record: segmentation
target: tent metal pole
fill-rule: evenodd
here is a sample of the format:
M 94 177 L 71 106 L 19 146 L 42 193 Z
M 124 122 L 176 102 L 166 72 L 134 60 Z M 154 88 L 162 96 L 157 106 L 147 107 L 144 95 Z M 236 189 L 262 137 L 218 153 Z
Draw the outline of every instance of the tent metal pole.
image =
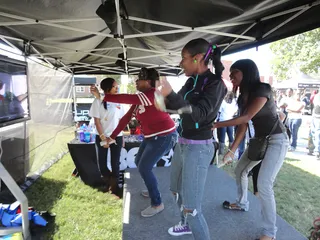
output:
M 236 38 L 222 50 L 222 53 L 228 49 L 232 44 L 233 46 L 233 43 L 237 41 L 239 38 Z M 252 24 L 245 30 L 241 33 L 241 35 L 246 33 L 247 32 L 258 23 L 254 23 Z
M 61 23 L 76 22 L 93 21 L 102 20 L 99 18 L 93 17 L 95 18 L 87 18 L 69 19 L 62 19 L 44 20 L 45 21 L 51 23 Z M 28 25 L 37 24 L 36 22 L 32 21 L 33 22 L 29 21 L 22 20 L 20 21 L 14 21 L 2 22 L 1 21 L 0 26 L 13 26 L 24 25 Z
M 108 37 L 112 38 L 114 37 L 113 35 L 99 32 L 92 31 L 76 28 L 58 24 L 54 23 L 52 23 L 42 20 L 33 19 L 19 16 L 2 12 L 0 12 L 0 16 L 17 19 L 29 22 L 33 22 L 36 24 L 40 24 L 53 27 L 69 30 L 74 31 L 80 32 L 97 35 L 98 36 Z
M 174 76 L 175 76 L 177 75 L 173 73 L 169 73 L 164 71 L 157 71 L 160 73 L 169 75 Z
M 21 41 L 19 42 L 24 42 L 24 40 L 22 39 L 17 38 L 4 35 L 0 35 L 0 37 L 10 40 Z
M 158 54 L 165 53 L 170 53 L 165 51 L 160 51 L 148 49 L 139 48 L 135 47 L 131 47 L 127 46 L 127 49 L 135 50 L 140 51 L 142 51 L 154 53 L 160 53 Z M 180 52 L 169 52 L 173 55 L 179 55 L 180 57 Z
M 108 73 L 109 72 L 116 73 L 114 74 L 119 74 L 119 72 L 114 71 L 101 68 L 85 67 L 83 67 L 91 70 L 86 70 L 75 72 L 74 74 L 86 73 L 88 72 L 103 71 Z
M 136 38 L 143 37 L 153 36 L 162 35 L 173 34 L 177 33 L 190 32 L 192 31 L 191 27 L 190 29 L 184 29 L 174 30 L 162 31 L 149 33 L 133 34 L 124 36 L 124 39 Z
M 276 27 L 272 29 L 263 35 L 262 38 L 265 38 L 266 37 L 286 24 L 296 18 L 303 13 L 311 8 L 311 6 L 310 6 L 308 7 L 307 7 L 301 10 L 283 22 Z
M 120 13 L 119 0 L 115 0 L 116 11 L 117 15 L 117 29 L 118 37 L 124 36 L 123 35 L 123 31 L 122 26 Z M 124 39 L 120 38 L 116 39 L 119 41 L 122 47 L 123 53 L 123 60 L 125 64 L 125 71 L 127 75 L 128 73 L 128 68 L 127 55 L 126 48 L 125 44 Z
M 122 47 L 111 47 L 109 48 L 92 49 L 82 50 L 80 50 L 81 52 L 86 53 L 90 53 L 94 51 L 98 51 L 111 50 L 115 50 L 122 49 Z M 75 52 L 79 52 L 79 50 L 74 50 L 70 51 L 66 51 L 56 52 L 42 53 L 43 56 L 51 55 L 55 55 L 70 54 L 74 54 Z M 39 54 L 31 54 L 31 56 L 37 56 L 41 54 Z
M 205 29 L 203 30 L 209 29 L 213 29 L 229 27 L 248 24 L 255 22 L 251 20 L 249 20 L 247 21 L 236 22 L 215 24 L 202 27 L 198 27 L 198 29 Z
M 52 68 L 54 68 L 56 67 L 43 56 L 41 54 L 33 45 L 30 44 L 30 45 L 33 49 L 36 53 L 37 51 L 37 54 L 40 54 L 40 55 L 45 62 L 49 64 Z
M 227 33 L 218 31 L 208 30 L 203 29 L 199 28 L 195 28 L 194 31 L 206 33 L 208 33 L 216 35 L 232 37 L 236 38 L 240 38 L 249 40 L 253 41 L 257 40 L 253 37 L 247 36 L 236 34 Z
M 244 40 L 240 41 L 237 41 L 231 44 L 234 45 L 246 43 L 253 42 L 249 40 Z M 228 46 L 231 42 L 227 43 L 220 44 L 218 45 L 219 47 Z
M 128 15 L 128 20 L 131 20 L 140 22 L 149 23 L 151 24 L 164 26 L 169 27 L 181 29 L 188 29 L 191 27 L 180 25 L 174 24 L 158 21 L 147 19 L 137 17 L 129 16 Z
M 161 66 L 159 64 L 155 65 L 155 64 L 148 63 L 135 61 L 130 61 L 130 63 L 138 64 L 143 65 L 155 67 Z
M 130 61 L 131 60 L 135 60 L 144 59 L 157 57 L 164 56 L 172 56 L 171 53 L 165 53 L 161 54 L 157 54 L 144 56 L 138 57 L 129 58 L 128 60 Z
M 108 56 L 100 54 L 93 53 L 89 52 L 87 52 L 80 50 L 74 50 L 58 47 L 46 44 L 34 42 L 32 42 L 33 45 L 37 45 L 52 48 L 63 50 L 70 51 L 74 51 L 74 53 L 84 53 L 89 55 L 96 56 L 104 58 L 117 60 L 119 60 L 117 59 L 122 60 L 122 59 L 115 57 Z
M 10 46 L 11 47 L 15 49 L 16 50 L 20 51 L 22 55 L 22 51 L 9 41 L 5 38 L 4 37 L 0 37 L 0 39 Z

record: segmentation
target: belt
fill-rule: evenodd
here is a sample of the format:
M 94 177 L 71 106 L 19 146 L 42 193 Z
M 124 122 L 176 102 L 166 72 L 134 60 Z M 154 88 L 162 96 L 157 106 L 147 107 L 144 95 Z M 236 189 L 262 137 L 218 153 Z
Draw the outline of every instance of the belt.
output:
M 187 139 L 180 137 L 178 139 L 178 143 L 183 144 L 212 144 L 213 142 L 213 140 L 212 139 L 202 140 L 195 140 Z

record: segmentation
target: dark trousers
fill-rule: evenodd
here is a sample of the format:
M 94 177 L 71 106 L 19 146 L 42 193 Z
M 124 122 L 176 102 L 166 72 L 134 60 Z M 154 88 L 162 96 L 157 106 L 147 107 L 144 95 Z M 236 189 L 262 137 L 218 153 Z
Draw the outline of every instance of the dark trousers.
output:
M 225 143 L 225 137 L 226 133 L 227 133 L 229 141 L 230 142 L 232 143 L 234 140 L 234 135 L 233 137 L 234 131 L 234 127 L 232 126 L 228 126 L 230 127 L 218 128 L 217 130 L 217 134 L 219 142 L 220 143 Z
M 120 155 L 123 143 L 123 137 L 116 137 L 116 144 L 112 144 L 109 146 L 111 154 L 111 162 L 112 172 L 108 169 L 107 164 L 107 155 L 108 149 L 101 146 L 100 145 L 101 140 L 99 136 L 96 136 L 96 145 L 98 152 L 98 162 L 100 171 L 102 176 L 107 177 L 111 176 L 115 178 L 118 182 L 119 181 L 120 161 Z

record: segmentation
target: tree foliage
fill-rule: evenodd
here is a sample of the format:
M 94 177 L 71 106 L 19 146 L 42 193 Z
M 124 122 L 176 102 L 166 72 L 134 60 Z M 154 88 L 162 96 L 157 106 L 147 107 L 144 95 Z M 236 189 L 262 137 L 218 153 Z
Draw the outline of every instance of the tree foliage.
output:
M 318 74 L 320 71 L 320 28 L 314 30 L 297 35 L 272 43 L 270 47 L 274 55 L 272 62 L 272 70 L 276 77 L 280 80 L 284 80 L 290 78 L 292 74 L 298 70 L 306 74 Z

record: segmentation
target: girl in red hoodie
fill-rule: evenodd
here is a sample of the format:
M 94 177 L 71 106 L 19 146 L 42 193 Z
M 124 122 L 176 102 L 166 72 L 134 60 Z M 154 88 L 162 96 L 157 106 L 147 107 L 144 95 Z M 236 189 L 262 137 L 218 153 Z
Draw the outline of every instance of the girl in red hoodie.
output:
M 115 139 L 119 132 L 124 129 L 133 116 L 139 121 L 144 135 L 144 139 L 139 148 L 139 150 L 136 156 L 135 162 L 148 190 L 148 194 L 151 200 L 151 205 L 140 213 L 144 217 L 150 217 L 162 211 L 164 208 L 158 188 L 157 180 L 152 171 L 153 166 L 173 147 L 177 139 L 177 135 L 174 121 L 170 118 L 169 114 L 157 110 L 157 109 L 154 105 L 154 97 L 156 82 L 159 81 L 159 73 L 154 69 L 142 68 L 136 81 L 136 87 L 139 92 L 138 94 L 120 94 L 114 95 L 106 94 L 104 101 L 128 104 L 132 104 L 131 108 L 120 121 L 117 127 L 107 140 L 107 145 L 114 139 Z

